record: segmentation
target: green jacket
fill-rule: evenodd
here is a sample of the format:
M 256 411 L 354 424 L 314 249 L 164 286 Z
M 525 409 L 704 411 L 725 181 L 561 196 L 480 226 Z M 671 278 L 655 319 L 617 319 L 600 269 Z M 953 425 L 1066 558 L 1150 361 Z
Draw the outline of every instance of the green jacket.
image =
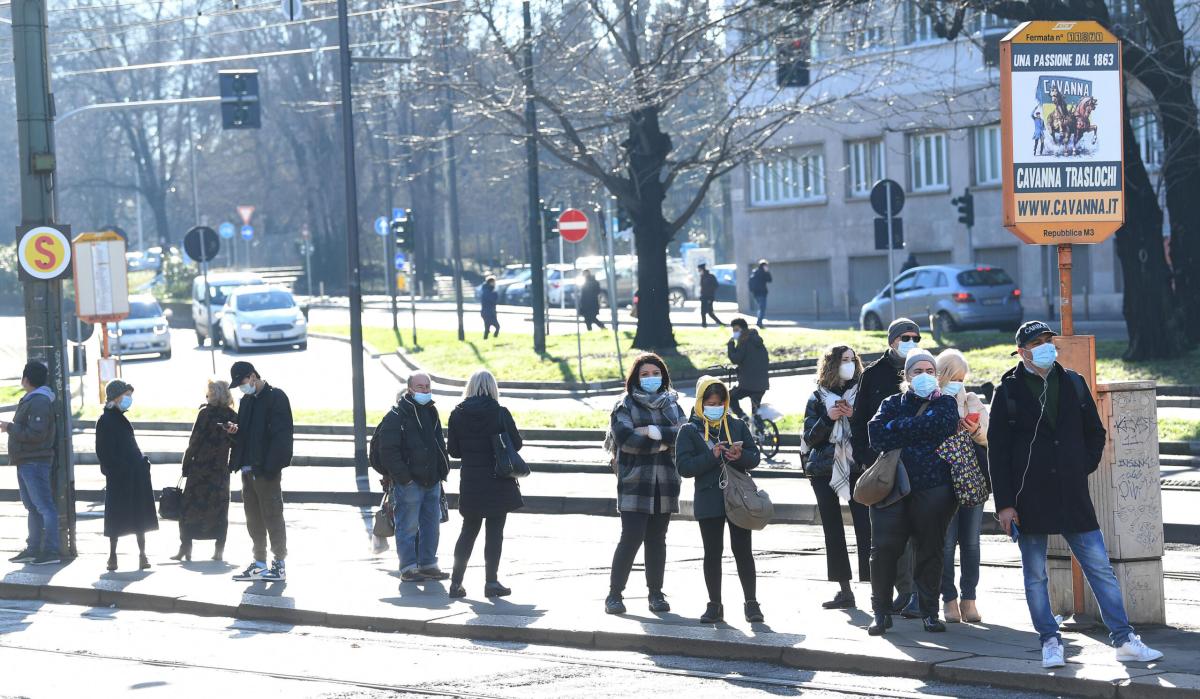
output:
M 721 462 L 712 454 L 712 447 L 704 438 L 704 427 L 699 418 L 693 416 L 690 421 L 680 428 L 676 443 L 676 465 L 681 476 L 695 479 L 695 494 L 693 502 L 694 518 L 699 519 L 725 517 L 724 497 L 720 488 Z M 760 463 L 760 454 L 748 427 L 744 421 L 730 415 L 727 419 L 729 435 L 725 436 L 727 441 L 733 442 L 742 441 L 743 456 L 729 465 L 742 471 L 749 471 Z

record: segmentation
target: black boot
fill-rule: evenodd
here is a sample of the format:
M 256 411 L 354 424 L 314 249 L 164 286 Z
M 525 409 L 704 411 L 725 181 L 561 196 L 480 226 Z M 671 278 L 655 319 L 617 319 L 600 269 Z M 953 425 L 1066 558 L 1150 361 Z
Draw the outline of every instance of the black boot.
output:
M 719 603 L 709 602 L 704 613 L 700 619 L 700 622 L 706 624 L 714 624 L 724 621 L 723 614 L 723 605 Z
M 758 602 L 753 600 L 747 600 L 744 605 L 744 613 L 747 622 L 756 623 L 760 623 L 764 621 L 764 616 Z
M 854 595 L 843 590 L 839 590 L 833 599 L 822 604 L 824 609 L 848 609 L 855 607 L 855 599 Z
M 466 561 L 455 560 L 449 588 L 449 598 L 460 598 L 465 597 L 466 593 L 465 589 L 462 584 L 465 575 Z
M 654 613 L 663 613 L 670 612 L 671 608 L 669 603 L 666 599 L 664 594 L 660 591 L 651 591 L 648 596 L 649 610 Z
M 616 615 L 625 614 L 627 610 L 622 597 L 619 593 L 610 593 L 605 600 L 605 613 L 612 615 Z
M 892 619 L 890 614 L 884 614 L 876 613 L 872 622 L 868 627 L 868 634 L 872 636 L 880 636 L 884 635 L 887 629 L 892 627 Z
M 504 586 L 497 581 L 492 581 L 485 584 L 484 592 L 486 597 L 503 597 L 511 595 L 511 589 Z
M 923 617 L 919 597 L 917 593 L 913 593 L 908 603 L 901 612 L 901 616 L 906 619 L 918 619 Z
M 924 628 L 926 632 L 946 632 L 946 627 L 940 619 L 936 616 L 924 617 L 923 622 Z

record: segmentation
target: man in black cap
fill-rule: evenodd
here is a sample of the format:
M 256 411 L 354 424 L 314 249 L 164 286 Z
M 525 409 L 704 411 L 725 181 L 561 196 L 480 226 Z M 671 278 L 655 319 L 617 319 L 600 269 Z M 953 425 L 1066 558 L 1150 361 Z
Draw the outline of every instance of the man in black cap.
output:
M 1088 488 L 1088 476 L 1099 467 L 1107 435 L 1091 393 L 1083 377 L 1057 363 L 1057 351 L 1052 339 L 1056 333 L 1043 321 L 1029 321 L 1018 329 L 1015 340 L 1021 363 L 1004 374 L 991 404 L 991 422 L 988 430 L 989 464 L 997 514 L 1003 529 L 1017 541 L 1021 552 L 1027 605 L 1042 646 L 1042 666 L 1046 668 L 1064 667 L 1064 651 L 1048 595 L 1046 564 L 1048 536 L 1055 533 L 1064 536 L 1095 595 L 1119 661 L 1148 662 L 1164 657 L 1162 653 L 1147 647 L 1134 632 L 1128 621 L 1119 584 L 1113 571 Z
M 700 274 L 700 294 L 702 327 L 706 328 L 709 316 L 719 326 L 725 325 L 715 314 L 713 306 L 718 288 L 718 279 L 707 268 L 706 263 L 701 263 L 696 266 Z
M 234 576 L 235 580 L 272 582 L 286 580 L 286 534 L 281 485 L 281 471 L 289 465 L 293 452 L 293 418 L 288 397 L 283 391 L 266 383 L 249 362 L 239 361 L 231 366 L 231 388 L 241 392 L 237 423 L 227 423 L 226 430 L 234 438 L 229 465 L 231 472 L 241 471 L 243 500 L 248 530 L 252 539 L 254 560 L 243 572 Z M 265 562 L 268 536 L 274 560 L 269 568 Z

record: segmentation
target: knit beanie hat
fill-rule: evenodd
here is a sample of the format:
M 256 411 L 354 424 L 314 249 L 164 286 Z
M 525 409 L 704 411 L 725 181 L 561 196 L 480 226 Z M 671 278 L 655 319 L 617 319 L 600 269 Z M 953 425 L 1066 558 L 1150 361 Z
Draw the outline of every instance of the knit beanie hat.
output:
M 907 332 L 912 332 L 920 335 L 919 327 L 915 322 L 910 319 L 901 317 L 897 319 L 890 324 L 888 330 L 888 342 L 890 346 L 896 339 Z
M 921 349 L 917 349 L 910 352 L 905 359 L 904 375 L 907 377 L 912 367 L 917 363 L 923 361 L 928 361 L 936 367 L 936 361 L 933 355 L 927 351 Z

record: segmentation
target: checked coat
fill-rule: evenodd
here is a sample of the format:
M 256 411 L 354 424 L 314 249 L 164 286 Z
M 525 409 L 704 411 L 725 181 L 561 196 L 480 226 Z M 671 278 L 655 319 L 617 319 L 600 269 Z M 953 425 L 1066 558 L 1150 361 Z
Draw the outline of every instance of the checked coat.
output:
M 616 452 L 618 483 L 618 511 L 623 512 L 637 512 L 651 514 L 678 513 L 681 479 L 675 464 L 675 444 L 679 428 L 685 423 L 686 416 L 678 404 L 678 394 L 670 389 L 649 395 L 638 390 L 626 395 L 615 405 L 611 415 L 611 429 Z M 661 440 L 655 440 L 637 430 L 655 424 L 661 433 Z

